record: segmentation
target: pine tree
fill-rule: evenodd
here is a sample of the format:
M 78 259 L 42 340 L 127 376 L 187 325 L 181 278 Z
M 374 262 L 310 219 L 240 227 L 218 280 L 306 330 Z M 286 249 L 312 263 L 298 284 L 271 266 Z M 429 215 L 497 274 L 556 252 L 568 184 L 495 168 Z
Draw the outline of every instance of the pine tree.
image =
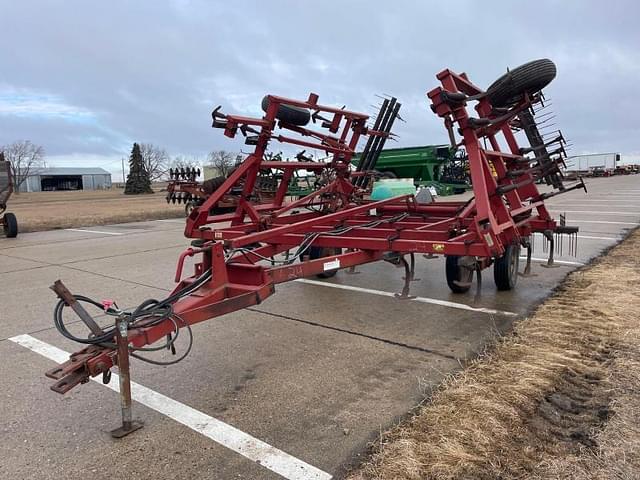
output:
M 124 194 L 138 194 L 153 193 L 150 176 L 145 167 L 139 144 L 135 143 L 134 142 L 129 161 L 129 173 L 127 177 Z

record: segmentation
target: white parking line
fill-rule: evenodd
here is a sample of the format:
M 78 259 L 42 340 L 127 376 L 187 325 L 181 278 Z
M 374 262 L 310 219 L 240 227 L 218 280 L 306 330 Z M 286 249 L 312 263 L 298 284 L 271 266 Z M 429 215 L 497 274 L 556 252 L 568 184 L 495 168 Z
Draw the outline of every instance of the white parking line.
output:
M 569 223 L 583 223 L 604 224 L 608 224 L 629 225 L 638 225 L 638 223 L 630 222 L 605 221 L 591 220 L 579 220 L 571 219 L 570 218 Z
M 102 234 L 111 235 L 124 235 L 124 233 L 120 232 L 112 232 L 95 230 L 81 229 L 71 228 L 69 228 L 64 230 L 70 231 L 88 233 Z
M 600 240 L 614 241 L 618 241 L 621 239 L 618 237 L 609 237 L 595 236 L 581 235 L 577 235 L 577 238 L 581 239 Z M 541 238 L 544 236 L 540 233 L 536 232 L 535 238 Z
M 640 217 L 640 213 L 636 212 L 631 212 L 609 211 L 592 211 L 572 210 L 568 210 L 552 209 L 551 212 L 562 213 L 585 214 L 597 214 L 616 215 L 620 215 L 635 216 Z
M 578 238 L 581 239 L 600 240 L 604 240 L 617 241 L 620 239 L 616 237 L 604 237 L 594 236 L 578 235 Z
M 329 480 L 333 477 L 328 473 L 321 470 L 298 459 L 219 420 L 134 382 L 131 383 L 133 399 L 150 408 L 157 411 L 247 458 L 283 477 L 292 480 Z M 69 359 L 69 353 L 26 334 L 9 338 L 9 340 L 29 349 L 56 362 L 61 363 Z M 119 377 L 114 372 L 110 384 L 104 386 L 119 393 Z M 99 385 L 103 385 L 100 380 L 93 378 Z
M 155 221 L 161 222 L 185 224 L 186 222 L 186 220 L 170 219 L 159 219 Z
M 558 260 L 554 259 L 555 264 L 571 266 L 584 266 L 585 264 L 586 263 L 580 262 L 570 261 Z M 534 261 L 546 263 L 548 260 L 545 258 L 540 258 L 532 257 L 531 260 Z M 525 259 L 526 261 L 526 256 L 520 256 L 520 259 Z
M 628 203 L 622 204 L 618 201 L 606 201 L 606 203 L 613 203 L 611 204 L 605 204 L 604 205 L 605 201 L 598 201 L 589 203 L 585 202 L 578 204 L 573 204 L 555 203 L 557 204 L 546 203 L 547 207 L 551 209 L 565 208 L 568 207 L 574 208 L 575 207 L 579 208 L 599 206 L 606 208 L 633 208 L 640 209 L 640 204 L 630 204 Z
M 518 315 L 517 313 L 486 308 L 478 307 L 474 307 L 464 304 L 429 298 L 421 297 L 415 297 L 407 300 L 410 301 L 419 302 L 437 305 L 464 310 L 490 314 L 497 314 L 509 316 L 514 316 Z M 330 283 L 308 279 L 297 279 L 296 282 L 304 283 L 308 284 L 353 291 L 389 297 L 395 297 L 395 293 L 341 284 Z
M 583 207 L 590 203 L 616 203 L 622 207 L 636 207 L 640 206 L 639 204 L 629 202 L 619 203 L 624 201 L 622 200 L 602 200 L 598 198 L 586 198 L 582 200 L 577 205 L 574 203 L 570 203 L 576 201 L 576 199 L 572 197 L 571 201 L 565 204 L 564 202 L 545 202 L 546 205 L 553 206 L 565 205 L 575 207 Z M 615 204 L 610 206 L 615 207 Z

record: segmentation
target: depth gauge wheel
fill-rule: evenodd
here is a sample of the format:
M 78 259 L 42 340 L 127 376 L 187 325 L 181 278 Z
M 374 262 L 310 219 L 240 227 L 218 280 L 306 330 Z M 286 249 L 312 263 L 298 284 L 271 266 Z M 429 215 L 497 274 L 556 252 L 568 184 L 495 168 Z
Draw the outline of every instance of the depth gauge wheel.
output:
M 556 66 L 550 59 L 540 59 L 528 62 L 509 71 L 489 86 L 486 92 L 490 103 L 495 107 L 508 107 L 518 102 L 522 98 L 525 93 L 532 94 L 536 93 L 548 85 L 556 77 Z
M 5 213 L 4 215 L 3 224 L 5 236 L 8 238 L 15 238 L 18 233 L 18 225 L 17 220 L 15 214 L 11 213 Z
M 458 256 L 450 255 L 446 257 L 446 261 L 445 270 L 447 283 L 452 292 L 457 294 L 462 293 L 466 293 L 470 288 L 473 277 L 473 270 L 461 265 L 460 260 L 464 257 Z
M 197 205 L 194 201 L 190 201 L 185 204 L 185 213 L 186 217 L 189 217 L 192 212 L 196 207 Z
M 289 123 L 296 126 L 303 126 L 307 125 L 311 117 L 310 113 L 307 109 L 285 104 L 280 104 L 276 114 L 276 118 L 286 123 Z M 269 106 L 269 101 L 268 96 L 265 96 L 261 103 L 262 110 L 266 113 Z
M 496 259 L 494 265 L 494 279 L 497 289 L 501 291 L 506 291 L 511 290 L 516 286 L 518 275 L 520 249 L 520 245 L 515 245 L 513 244 L 506 247 L 504 255 L 501 257 Z

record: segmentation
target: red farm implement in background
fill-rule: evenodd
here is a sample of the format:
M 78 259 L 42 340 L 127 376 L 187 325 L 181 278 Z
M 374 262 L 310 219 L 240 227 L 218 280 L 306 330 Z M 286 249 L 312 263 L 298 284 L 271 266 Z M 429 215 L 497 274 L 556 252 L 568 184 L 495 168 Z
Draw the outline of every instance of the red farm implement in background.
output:
M 4 233 L 7 238 L 13 238 L 17 236 L 18 232 L 18 226 L 15 214 L 6 211 L 8 201 L 14 189 L 13 174 L 10 162 L 5 161 L 4 154 L 0 151 L 0 225 L 2 225 Z
M 148 300 L 132 311 L 121 311 L 111 304 L 104 307 L 107 313 L 116 317 L 116 326 L 102 329 L 81 306 L 84 301 L 103 309 L 101 303 L 70 294 L 59 281 L 52 287 L 61 298 L 55 310 L 56 327 L 67 337 L 88 345 L 69 360 L 46 374 L 57 381 L 51 388 L 61 394 L 101 373 L 107 382 L 111 366 L 119 365 L 124 425 L 113 434 L 120 436 L 138 427 L 131 422 L 128 361 L 130 356 L 150 361 L 139 353 L 147 349 L 173 348 L 178 332 L 184 329 L 190 334 L 189 349 L 172 364 L 185 357 L 191 347 L 190 325 L 260 303 L 274 293 L 276 284 L 314 275 L 329 276 L 341 269 L 381 260 L 405 267 L 405 285 L 399 297 L 408 297 L 417 253 L 446 256 L 446 282 L 455 293 L 469 291 L 474 275 L 493 265 L 496 288 L 508 291 L 516 286 L 521 246 L 529 250 L 525 272 L 529 270 L 532 235 L 539 231 L 553 244 L 554 234 L 575 234 L 578 229 L 557 224 L 544 205 L 545 198 L 583 186 L 582 182 L 565 188 L 560 170 L 565 155 L 562 134 L 546 140 L 538 130 L 534 115 L 543 98 L 541 91 L 555 76 L 555 66 L 550 60 L 536 60 L 510 71 L 484 91 L 465 76 L 445 69 L 436 76 L 442 85 L 427 93 L 433 112 L 444 121 L 453 147 L 467 150 L 474 197 L 464 202 L 421 202 L 419 196 L 404 195 L 377 201 L 368 200 L 369 186 L 376 162 L 401 107 L 395 98 L 385 99 L 373 124 L 365 114 L 323 105 L 313 93 L 305 101 L 269 95 L 263 99 L 264 117 L 254 118 L 213 112 L 213 126 L 232 139 L 240 133 L 255 150 L 187 217 L 185 235 L 194 241 L 178 260 L 175 291 L 163 301 Z M 274 141 L 327 152 L 328 160 L 290 162 L 265 160 L 265 150 Z M 296 168 L 314 172 L 319 181 L 314 193 L 286 204 L 287 186 Z M 258 202 L 252 194 L 261 168 L 283 172 L 273 199 Z M 87 339 L 71 335 L 62 321 L 62 310 L 69 304 L 93 332 Z M 233 189 L 238 196 L 234 212 L 216 214 L 216 208 Z M 367 139 L 356 172 L 349 164 L 362 138 Z M 195 273 L 183 278 L 184 259 L 196 256 Z M 540 192 L 535 182 L 542 181 L 553 187 L 546 193 Z M 515 137 L 520 130 L 528 145 L 521 147 Z M 166 339 L 159 347 L 147 346 Z

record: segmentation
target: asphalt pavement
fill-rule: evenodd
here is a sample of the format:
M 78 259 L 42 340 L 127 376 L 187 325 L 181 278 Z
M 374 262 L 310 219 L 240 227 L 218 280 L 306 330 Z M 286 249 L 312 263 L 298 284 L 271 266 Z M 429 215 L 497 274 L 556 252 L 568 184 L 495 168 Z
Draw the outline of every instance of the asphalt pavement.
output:
M 113 440 L 108 432 L 119 424 L 119 394 L 97 381 L 79 386 L 64 396 L 54 393 L 43 373 L 56 363 L 52 360 L 80 348 L 60 335 L 53 326 L 52 312 L 56 299 L 48 287 L 59 277 L 74 292 L 100 299 L 115 299 L 121 307 L 133 307 L 148 298 L 161 298 L 171 290 L 177 257 L 190 242 L 183 237 L 183 221 L 179 219 L 29 233 L 0 242 L 0 479 L 151 478 L 318 479 L 339 478 L 366 453 L 368 444 L 383 430 L 399 421 L 449 374 L 475 356 L 495 336 L 509 331 L 513 322 L 530 312 L 571 272 L 616 243 L 640 221 L 640 175 L 588 180 L 589 194 L 577 190 L 547 201 L 554 214 L 566 213 L 567 223 L 580 226 L 578 257 L 558 256 L 555 268 L 541 268 L 546 259 L 540 239 L 535 243 L 533 276 L 520 278 L 514 292 L 496 292 L 491 271 L 485 273 L 480 296 L 451 294 L 444 279 L 444 258 L 417 258 L 417 280 L 411 285 L 412 300 L 399 300 L 392 295 L 402 289 L 404 271 L 382 262 L 358 267 L 354 275 L 343 271 L 330 280 L 309 279 L 278 285 L 275 294 L 260 305 L 196 325 L 194 350 L 182 363 L 164 368 L 133 360 L 134 416 L 144 422 L 144 428 L 121 440 Z

